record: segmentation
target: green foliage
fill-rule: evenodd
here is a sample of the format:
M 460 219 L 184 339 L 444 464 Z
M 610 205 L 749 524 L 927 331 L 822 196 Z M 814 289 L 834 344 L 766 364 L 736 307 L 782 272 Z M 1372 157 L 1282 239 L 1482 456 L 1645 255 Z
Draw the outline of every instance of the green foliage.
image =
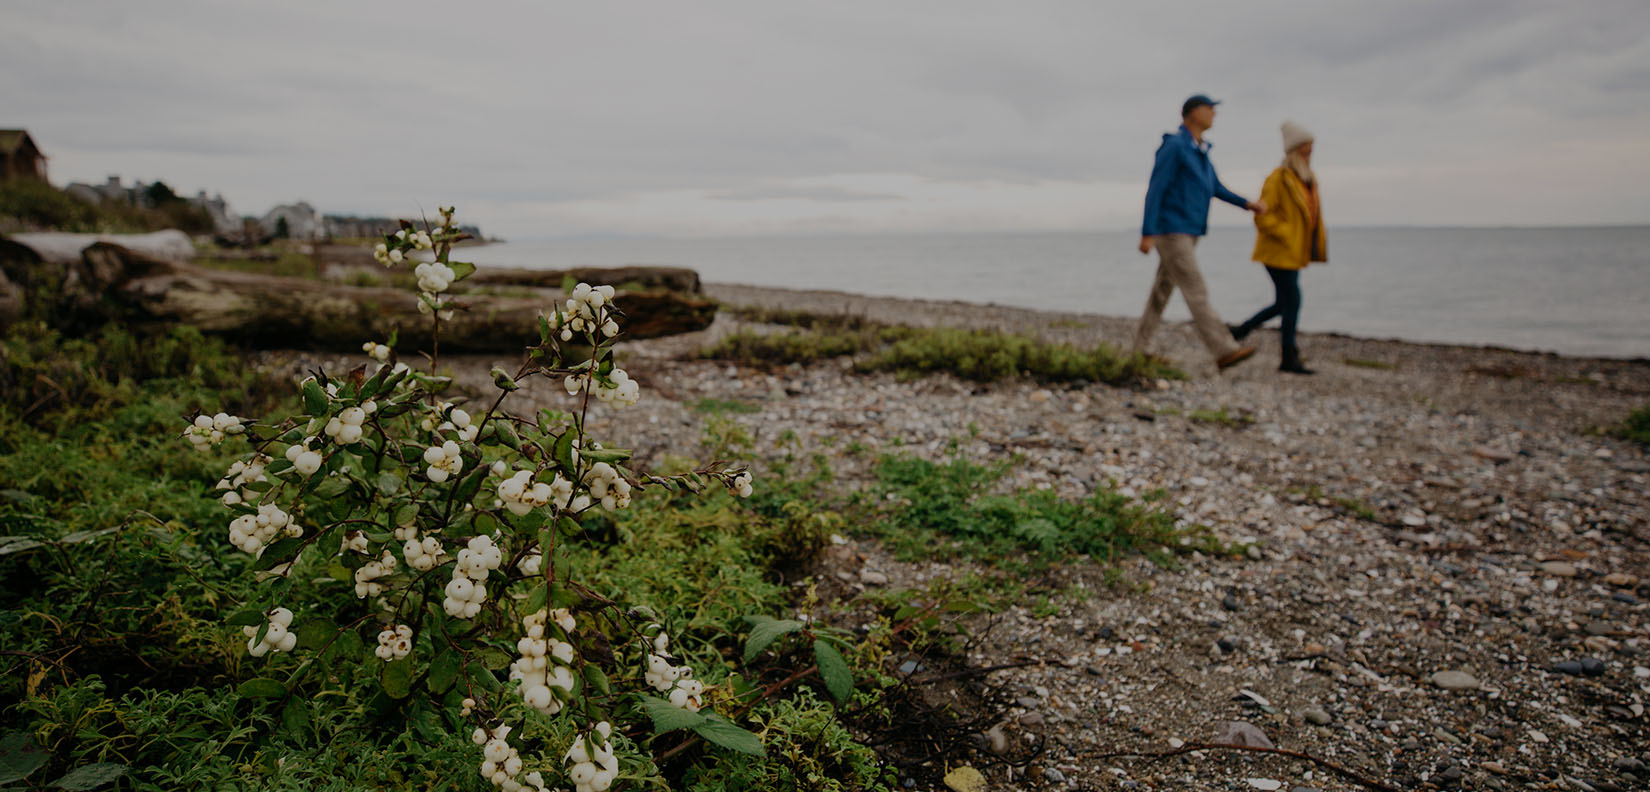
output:
M 44 429 L 110 414 L 114 410 L 159 395 L 180 408 L 167 422 L 175 422 L 177 414 L 210 406 L 215 410 L 250 411 L 265 409 L 273 403 L 274 381 L 246 365 L 244 354 L 187 326 L 151 333 L 139 333 L 114 325 L 102 327 L 89 337 L 71 338 L 36 321 L 13 326 L 0 341 L 0 411 Z M 7 446 L 0 437 L 0 450 Z
M 706 397 L 689 403 L 689 408 L 696 412 L 710 414 L 730 413 L 745 414 L 760 412 L 760 406 L 749 401 L 717 399 Z
M 1148 379 L 1180 378 L 1184 375 L 1149 356 L 1124 354 L 1104 342 L 1090 349 L 1049 342 L 1027 336 L 997 331 L 950 328 L 923 328 L 856 364 L 859 371 L 948 372 L 965 379 L 993 381 L 1023 376 L 1045 382 L 1069 382 L 1084 381 L 1120 385 Z
M 752 713 L 751 720 L 767 749 L 766 759 L 733 754 L 714 764 L 697 764 L 682 775 L 682 787 L 693 792 L 721 792 L 725 790 L 770 790 L 822 792 L 880 792 L 897 789 L 895 774 L 880 764 L 871 748 L 859 743 L 825 703 L 805 687 L 793 698 L 774 703 Z
M 14 179 L 0 182 L 0 219 L 9 218 L 28 229 L 57 229 L 73 231 L 95 230 L 97 223 L 97 212 L 93 207 L 42 181 L 30 179 Z
M 1628 415 L 1614 431 L 1615 435 L 1622 438 L 1644 444 L 1650 445 L 1650 403 L 1631 411 Z
M 1192 551 L 1225 552 L 1225 548 L 1203 528 L 1176 529 L 1174 515 L 1107 489 L 1098 489 L 1082 499 L 1067 500 L 1048 490 L 1022 490 L 999 494 L 993 491 L 1008 469 L 1008 462 L 982 466 L 957 457 L 943 464 L 909 456 L 882 456 L 873 468 L 877 480 L 863 506 L 874 511 L 878 519 L 866 522 L 903 557 L 910 558 L 957 554 L 1008 566 L 1025 560 L 1038 565 L 1085 556 L 1110 563 L 1126 553 L 1141 552 L 1161 563 L 1168 563 L 1174 554 Z
M 715 344 L 701 351 L 699 356 L 761 367 L 796 363 L 805 365 L 829 358 L 856 356 L 855 369 L 861 372 L 889 371 L 909 376 L 943 372 L 980 382 L 1026 377 L 1050 383 L 1093 382 L 1120 385 L 1161 378 L 1183 378 L 1183 374 L 1153 357 L 1125 354 L 1104 343 L 1091 348 L 1054 343 L 1026 335 L 999 331 L 940 327 L 866 326 L 855 324 L 845 327 L 817 324 L 806 330 L 790 330 L 768 333 L 744 330 L 726 335 Z
M 1363 368 L 1378 370 L 1394 370 L 1398 369 L 1398 364 L 1380 360 L 1353 358 L 1349 357 L 1342 360 L 1344 364 L 1352 367 Z
M 55 230 L 77 232 L 138 232 L 177 228 L 189 233 L 209 233 L 213 227 L 211 219 L 204 210 L 172 195 L 170 188 L 158 183 L 148 188 L 151 193 L 170 199 L 143 207 L 120 201 L 106 201 L 95 205 L 84 202 L 44 182 L 30 179 L 15 179 L 0 183 L 0 228 L 6 227 L 6 219 L 28 230 Z

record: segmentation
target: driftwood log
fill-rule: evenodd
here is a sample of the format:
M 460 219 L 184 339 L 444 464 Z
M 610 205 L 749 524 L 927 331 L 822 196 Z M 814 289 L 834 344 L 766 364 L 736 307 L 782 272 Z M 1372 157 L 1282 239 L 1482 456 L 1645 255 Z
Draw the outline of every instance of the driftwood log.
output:
M 71 331 L 114 319 L 138 326 L 184 324 L 255 347 L 357 351 L 366 340 L 383 341 L 395 330 L 404 348 L 428 349 L 438 342 L 442 352 L 513 352 L 537 341 L 539 314 L 553 310 L 561 301 L 560 281 L 532 296 L 458 295 L 453 319 L 442 322 L 439 339 L 432 338 L 430 318 L 418 313 L 416 295 L 405 289 L 343 285 L 333 282 L 208 269 L 148 254 L 108 242 L 96 242 L 80 250 L 78 258 L 39 252 L 21 243 L 0 239 L 0 269 L 7 282 L 0 284 L 0 322 L 4 322 L 7 294 L 20 295 L 20 306 L 13 314 L 40 318 Z M 714 319 L 717 303 L 699 294 L 662 288 L 620 290 L 615 302 L 626 316 L 623 338 L 649 338 L 705 329 Z M 626 283 L 626 279 L 591 271 L 598 282 Z

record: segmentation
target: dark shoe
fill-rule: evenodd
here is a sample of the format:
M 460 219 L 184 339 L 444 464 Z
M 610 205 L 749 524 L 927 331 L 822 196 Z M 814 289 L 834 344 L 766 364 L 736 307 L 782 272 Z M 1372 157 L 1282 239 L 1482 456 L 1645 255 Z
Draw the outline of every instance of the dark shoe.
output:
M 1304 375 L 1316 374 L 1314 370 L 1305 367 L 1301 359 L 1298 349 L 1292 348 L 1285 348 L 1282 353 L 1282 361 L 1279 368 L 1280 372 Z
M 1253 332 L 1253 328 L 1243 325 L 1227 325 L 1230 332 L 1235 341 L 1241 341 Z
M 1256 350 L 1255 346 L 1244 346 L 1216 360 L 1218 369 L 1223 370 L 1242 362 L 1253 356 Z

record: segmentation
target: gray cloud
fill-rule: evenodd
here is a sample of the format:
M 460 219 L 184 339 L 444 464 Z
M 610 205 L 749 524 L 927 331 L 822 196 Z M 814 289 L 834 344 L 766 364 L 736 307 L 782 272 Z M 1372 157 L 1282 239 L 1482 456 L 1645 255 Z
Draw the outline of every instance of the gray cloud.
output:
M 177 1 L 139 5 L 98 2 L 9 4 L 0 10 L 0 125 L 28 127 L 47 150 L 58 182 L 114 173 L 221 191 L 243 212 L 302 197 L 332 211 L 404 213 L 442 201 L 486 208 L 497 231 L 511 236 L 649 229 L 650 210 L 664 229 L 688 201 L 709 230 L 735 232 L 777 204 L 867 204 L 870 197 L 895 196 L 904 227 L 1115 224 L 1134 213 L 1158 135 L 1174 126 L 1179 100 L 1199 90 L 1227 100 L 1214 133 L 1217 161 L 1232 184 L 1248 186 L 1277 161 L 1277 123 L 1294 116 L 1317 131 L 1333 216 L 1346 223 L 1617 222 L 1650 220 L 1650 201 L 1637 186 L 1650 176 L 1650 47 L 1642 39 L 1650 7 L 1636 1 L 1560 5 L 1524 0 L 1362 2 L 1194 1 L 1119 8 L 1081 2 L 954 2 L 790 4 L 759 2 L 480 5 L 476 8 L 426 2 L 239 4 Z M 767 218 L 788 228 L 851 229 L 872 222 L 858 211 Z

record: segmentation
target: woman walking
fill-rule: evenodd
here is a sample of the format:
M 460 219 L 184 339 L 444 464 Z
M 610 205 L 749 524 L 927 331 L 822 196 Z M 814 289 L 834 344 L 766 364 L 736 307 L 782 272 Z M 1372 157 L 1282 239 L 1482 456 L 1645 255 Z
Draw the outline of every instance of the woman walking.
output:
M 1274 317 L 1282 317 L 1280 371 L 1298 374 L 1315 373 L 1303 365 L 1297 344 L 1296 331 L 1301 302 L 1300 271 L 1313 262 L 1327 262 L 1327 244 L 1320 207 L 1318 183 L 1310 165 L 1314 139 L 1311 133 L 1293 121 L 1282 124 L 1284 162 L 1265 180 L 1260 201 L 1270 207 L 1270 212 L 1254 216 L 1258 234 L 1252 258 L 1264 266 L 1276 289 L 1274 302 L 1231 331 L 1235 339 L 1242 339 Z

